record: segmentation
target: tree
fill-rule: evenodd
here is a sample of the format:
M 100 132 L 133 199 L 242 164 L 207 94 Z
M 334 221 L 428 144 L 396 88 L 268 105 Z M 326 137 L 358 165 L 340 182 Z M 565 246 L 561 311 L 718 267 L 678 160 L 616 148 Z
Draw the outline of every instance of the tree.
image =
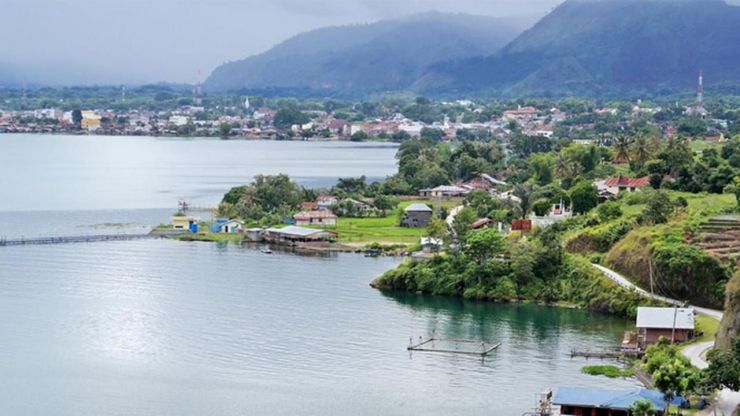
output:
M 658 190 L 649 200 L 643 211 L 642 215 L 647 222 L 651 224 L 659 224 L 667 222 L 669 217 L 674 213 L 675 207 L 666 191 Z
M 229 123 L 221 123 L 219 126 L 219 130 L 221 137 L 227 137 L 230 135 L 232 127 Z
M 653 147 L 649 138 L 643 134 L 640 133 L 636 135 L 632 144 L 632 148 L 635 161 L 640 169 L 644 166 L 647 161 L 651 159 L 653 152 Z
M 492 258 L 503 253 L 505 244 L 502 236 L 495 229 L 485 227 L 477 230 L 472 230 L 467 234 L 465 254 L 476 261 L 478 265 L 484 265 Z
M 354 142 L 360 142 L 368 140 L 370 138 L 369 134 L 363 131 L 358 131 L 353 134 L 352 135 L 350 140 Z
M 273 123 L 276 128 L 287 129 L 294 125 L 302 125 L 308 123 L 310 120 L 309 116 L 305 114 L 297 107 L 291 106 L 278 110 L 274 117 Z
M 528 215 L 531 210 L 535 197 L 535 193 L 536 187 L 532 184 L 526 183 L 524 184 L 520 184 L 514 185 L 513 194 L 520 199 L 518 204 L 520 213 L 522 219 L 526 219 Z
M 447 225 L 444 219 L 434 219 L 430 221 L 430 222 L 426 230 L 426 236 L 433 238 L 440 239 L 445 237 L 447 233 Z
M 617 163 L 626 163 L 630 161 L 630 151 L 631 141 L 626 135 L 621 134 L 616 137 L 614 141 L 613 146 L 615 154 L 612 160 Z
M 648 400 L 636 400 L 630 407 L 633 416 L 654 416 L 656 410 L 653 406 L 652 402 Z
M 235 204 L 245 195 L 248 185 L 244 185 L 233 187 L 226 193 L 222 199 L 222 203 Z
M 412 139 L 411 135 L 406 131 L 404 130 L 398 130 L 392 134 L 391 139 L 394 142 L 401 143 Z
M 457 213 L 452 221 L 451 228 L 449 235 L 452 239 L 452 244 L 448 245 L 457 245 L 458 248 L 462 247 L 466 242 L 467 235 L 470 230 L 469 226 L 478 219 L 478 216 L 474 209 L 466 206 Z
M 82 113 L 80 109 L 76 109 L 72 111 L 72 119 L 74 124 L 78 126 L 80 126 L 83 119 Z
M 704 371 L 707 377 L 708 388 L 716 389 L 727 388 L 734 391 L 740 391 L 740 337 L 737 337 L 732 340 L 732 349 L 724 351 L 722 350 L 712 350 L 708 355 L 709 365 Z
M 236 206 L 232 204 L 224 202 L 221 202 L 218 206 L 215 215 L 220 218 L 227 218 L 231 219 L 236 217 L 238 213 Z
M 357 178 L 339 178 L 336 187 L 342 190 L 343 192 L 351 194 L 354 193 L 363 193 L 367 188 L 366 180 L 366 176 L 363 175 Z
M 551 205 L 549 200 L 544 199 L 538 201 L 533 204 L 532 209 L 536 216 L 542 217 L 547 215 L 551 208 Z
M 598 191 L 592 184 L 586 181 L 581 181 L 572 188 L 569 193 L 574 214 L 583 214 L 589 211 L 598 205 Z
M 690 369 L 680 357 L 667 360 L 653 373 L 653 386 L 663 394 L 667 406 L 676 397 L 682 396 L 690 387 L 691 377 L 691 373 Z
M 621 217 L 623 213 L 619 203 L 612 201 L 607 201 L 598 206 L 596 211 L 600 222 L 605 222 Z
M 730 184 L 724 187 L 723 193 L 727 194 L 731 194 L 735 195 L 738 206 L 740 206 L 740 177 L 735 176 Z
M 388 210 L 394 209 L 399 204 L 398 200 L 389 196 L 384 195 L 380 195 L 374 199 L 374 206 L 381 212 L 383 217 L 385 217 Z

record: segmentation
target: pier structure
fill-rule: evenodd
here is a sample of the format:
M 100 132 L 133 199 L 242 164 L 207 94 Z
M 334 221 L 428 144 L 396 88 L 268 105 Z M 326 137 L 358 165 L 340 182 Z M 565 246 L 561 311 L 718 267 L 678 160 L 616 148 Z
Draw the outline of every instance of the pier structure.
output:
M 110 241 L 121 241 L 145 239 L 170 238 L 182 234 L 182 232 L 174 233 L 160 233 L 154 234 L 150 233 L 140 234 L 99 234 L 85 235 L 63 236 L 50 236 L 30 237 L 8 238 L 0 237 L 0 247 L 9 246 L 32 245 L 62 244 L 71 243 L 97 242 Z

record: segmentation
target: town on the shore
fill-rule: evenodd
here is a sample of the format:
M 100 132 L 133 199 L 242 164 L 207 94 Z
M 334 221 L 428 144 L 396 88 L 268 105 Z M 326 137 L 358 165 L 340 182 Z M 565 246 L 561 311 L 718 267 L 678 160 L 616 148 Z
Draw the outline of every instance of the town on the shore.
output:
M 735 121 L 736 112 L 719 109 L 712 118 L 701 102 L 688 106 L 621 102 L 598 106 L 587 100 L 529 100 L 523 104 L 515 101 L 496 103 L 459 100 L 452 102 L 433 102 L 423 96 L 410 103 L 370 103 L 348 104 L 336 109 L 330 105 L 304 105 L 269 102 L 270 106 L 251 107 L 248 97 L 242 106 L 206 107 L 202 105 L 186 105 L 164 110 L 130 109 L 125 110 L 40 108 L 20 110 L 0 109 L 0 133 L 48 133 L 114 135 L 185 136 L 280 140 L 341 140 L 362 141 L 371 140 L 400 142 L 421 136 L 424 129 L 435 130 L 442 140 L 481 139 L 505 142 L 518 135 L 559 139 L 566 137 L 577 143 L 590 144 L 631 128 L 654 127 L 666 135 L 681 134 L 687 138 L 700 137 L 712 141 L 721 140 L 728 132 L 728 125 Z M 256 102 L 267 105 L 268 101 L 257 96 Z

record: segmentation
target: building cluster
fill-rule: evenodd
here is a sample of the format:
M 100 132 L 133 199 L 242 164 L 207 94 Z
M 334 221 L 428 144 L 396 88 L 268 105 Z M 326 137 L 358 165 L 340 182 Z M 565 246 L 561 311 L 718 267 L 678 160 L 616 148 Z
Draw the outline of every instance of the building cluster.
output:
M 77 121 L 74 112 L 50 108 L 21 111 L 0 110 L 0 132 L 30 132 L 34 133 L 79 132 L 113 135 L 156 135 L 229 136 L 253 139 L 269 139 L 290 138 L 308 140 L 348 140 L 360 132 L 373 137 L 419 137 L 425 128 L 438 130 L 444 140 L 455 139 L 459 131 L 481 132 L 505 143 L 514 133 L 551 138 L 556 134 L 556 127 L 571 116 L 557 107 L 544 110 L 529 106 L 509 110 L 486 121 L 470 121 L 461 115 L 438 122 L 426 123 L 410 119 L 399 113 L 357 122 L 336 118 L 334 114 L 323 111 L 309 111 L 303 112 L 311 118 L 307 123 L 278 128 L 273 122 L 278 110 L 265 108 L 249 109 L 245 115 L 228 115 L 221 109 L 215 112 L 200 106 L 185 106 L 175 111 L 126 110 L 119 111 L 95 109 L 83 110 Z M 570 127 L 574 141 L 590 144 L 595 134 L 586 139 L 575 133 L 579 131 L 595 131 L 595 123 L 582 123 Z M 631 110 L 633 117 L 654 114 L 663 110 L 659 107 L 649 107 L 634 105 Z M 727 125 L 723 120 L 711 120 L 713 127 L 706 135 L 717 140 Z M 468 101 L 457 101 L 455 105 L 463 105 L 468 113 L 481 114 L 485 109 Z M 592 111 L 598 115 L 617 115 L 620 111 L 615 108 L 601 108 Z M 665 124 L 659 127 L 667 134 L 676 134 L 676 125 Z M 685 108 L 686 114 L 698 113 L 696 107 Z M 701 106 L 700 116 L 707 117 L 706 111 Z M 622 127 L 629 122 L 620 121 Z

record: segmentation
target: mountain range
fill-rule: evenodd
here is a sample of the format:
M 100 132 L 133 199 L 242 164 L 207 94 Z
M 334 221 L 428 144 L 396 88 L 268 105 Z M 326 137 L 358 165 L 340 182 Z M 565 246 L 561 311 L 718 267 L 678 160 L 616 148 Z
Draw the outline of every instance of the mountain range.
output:
M 729 5 L 719 0 L 568 0 L 501 50 L 490 56 L 434 64 L 416 84 L 417 89 L 435 91 L 485 91 L 509 95 L 525 92 L 532 94 L 617 95 L 637 92 L 670 93 L 696 87 L 699 70 L 703 68 L 707 82 L 740 81 L 736 60 L 740 53 L 740 33 L 736 29 L 740 23 L 740 7 Z
M 383 90 L 395 90 L 407 88 L 422 76 L 429 66 L 440 61 L 492 54 L 514 39 L 522 30 L 524 25 L 534 23 L 531 19 L 507 19 L 432 12 L 400 19 L 369 24 L 323 28 L 298 35 L 281 43 L 264 53 L 239 61 L 225 64 L 215 70 L 203 85 L 208 90 L 225 90 L 241 88 L 283 87 L 307 87 L 326 90 L 351 89 L 368 91 Z
M 484 95 L 495 96 L 556 95 L 607 96 L 639 93 L 668 94 L 696 87 L 698 70 L 704 68 L 706 83 L 740 82 L 736 58 L 740 53 L 740 7 L 729 5 L 720 0 L 567 0 L 527 30 L 507 19 L 433 13 L 367 25 L 324 28 L 298 35 L 262 54 L 218 67 L 204 84 L 205 88 L 216 91 L 273 87 L 282 88 L 308 88 L 329 95 L 337 91 L 371 92 L 408 90 L 433 95 Z

